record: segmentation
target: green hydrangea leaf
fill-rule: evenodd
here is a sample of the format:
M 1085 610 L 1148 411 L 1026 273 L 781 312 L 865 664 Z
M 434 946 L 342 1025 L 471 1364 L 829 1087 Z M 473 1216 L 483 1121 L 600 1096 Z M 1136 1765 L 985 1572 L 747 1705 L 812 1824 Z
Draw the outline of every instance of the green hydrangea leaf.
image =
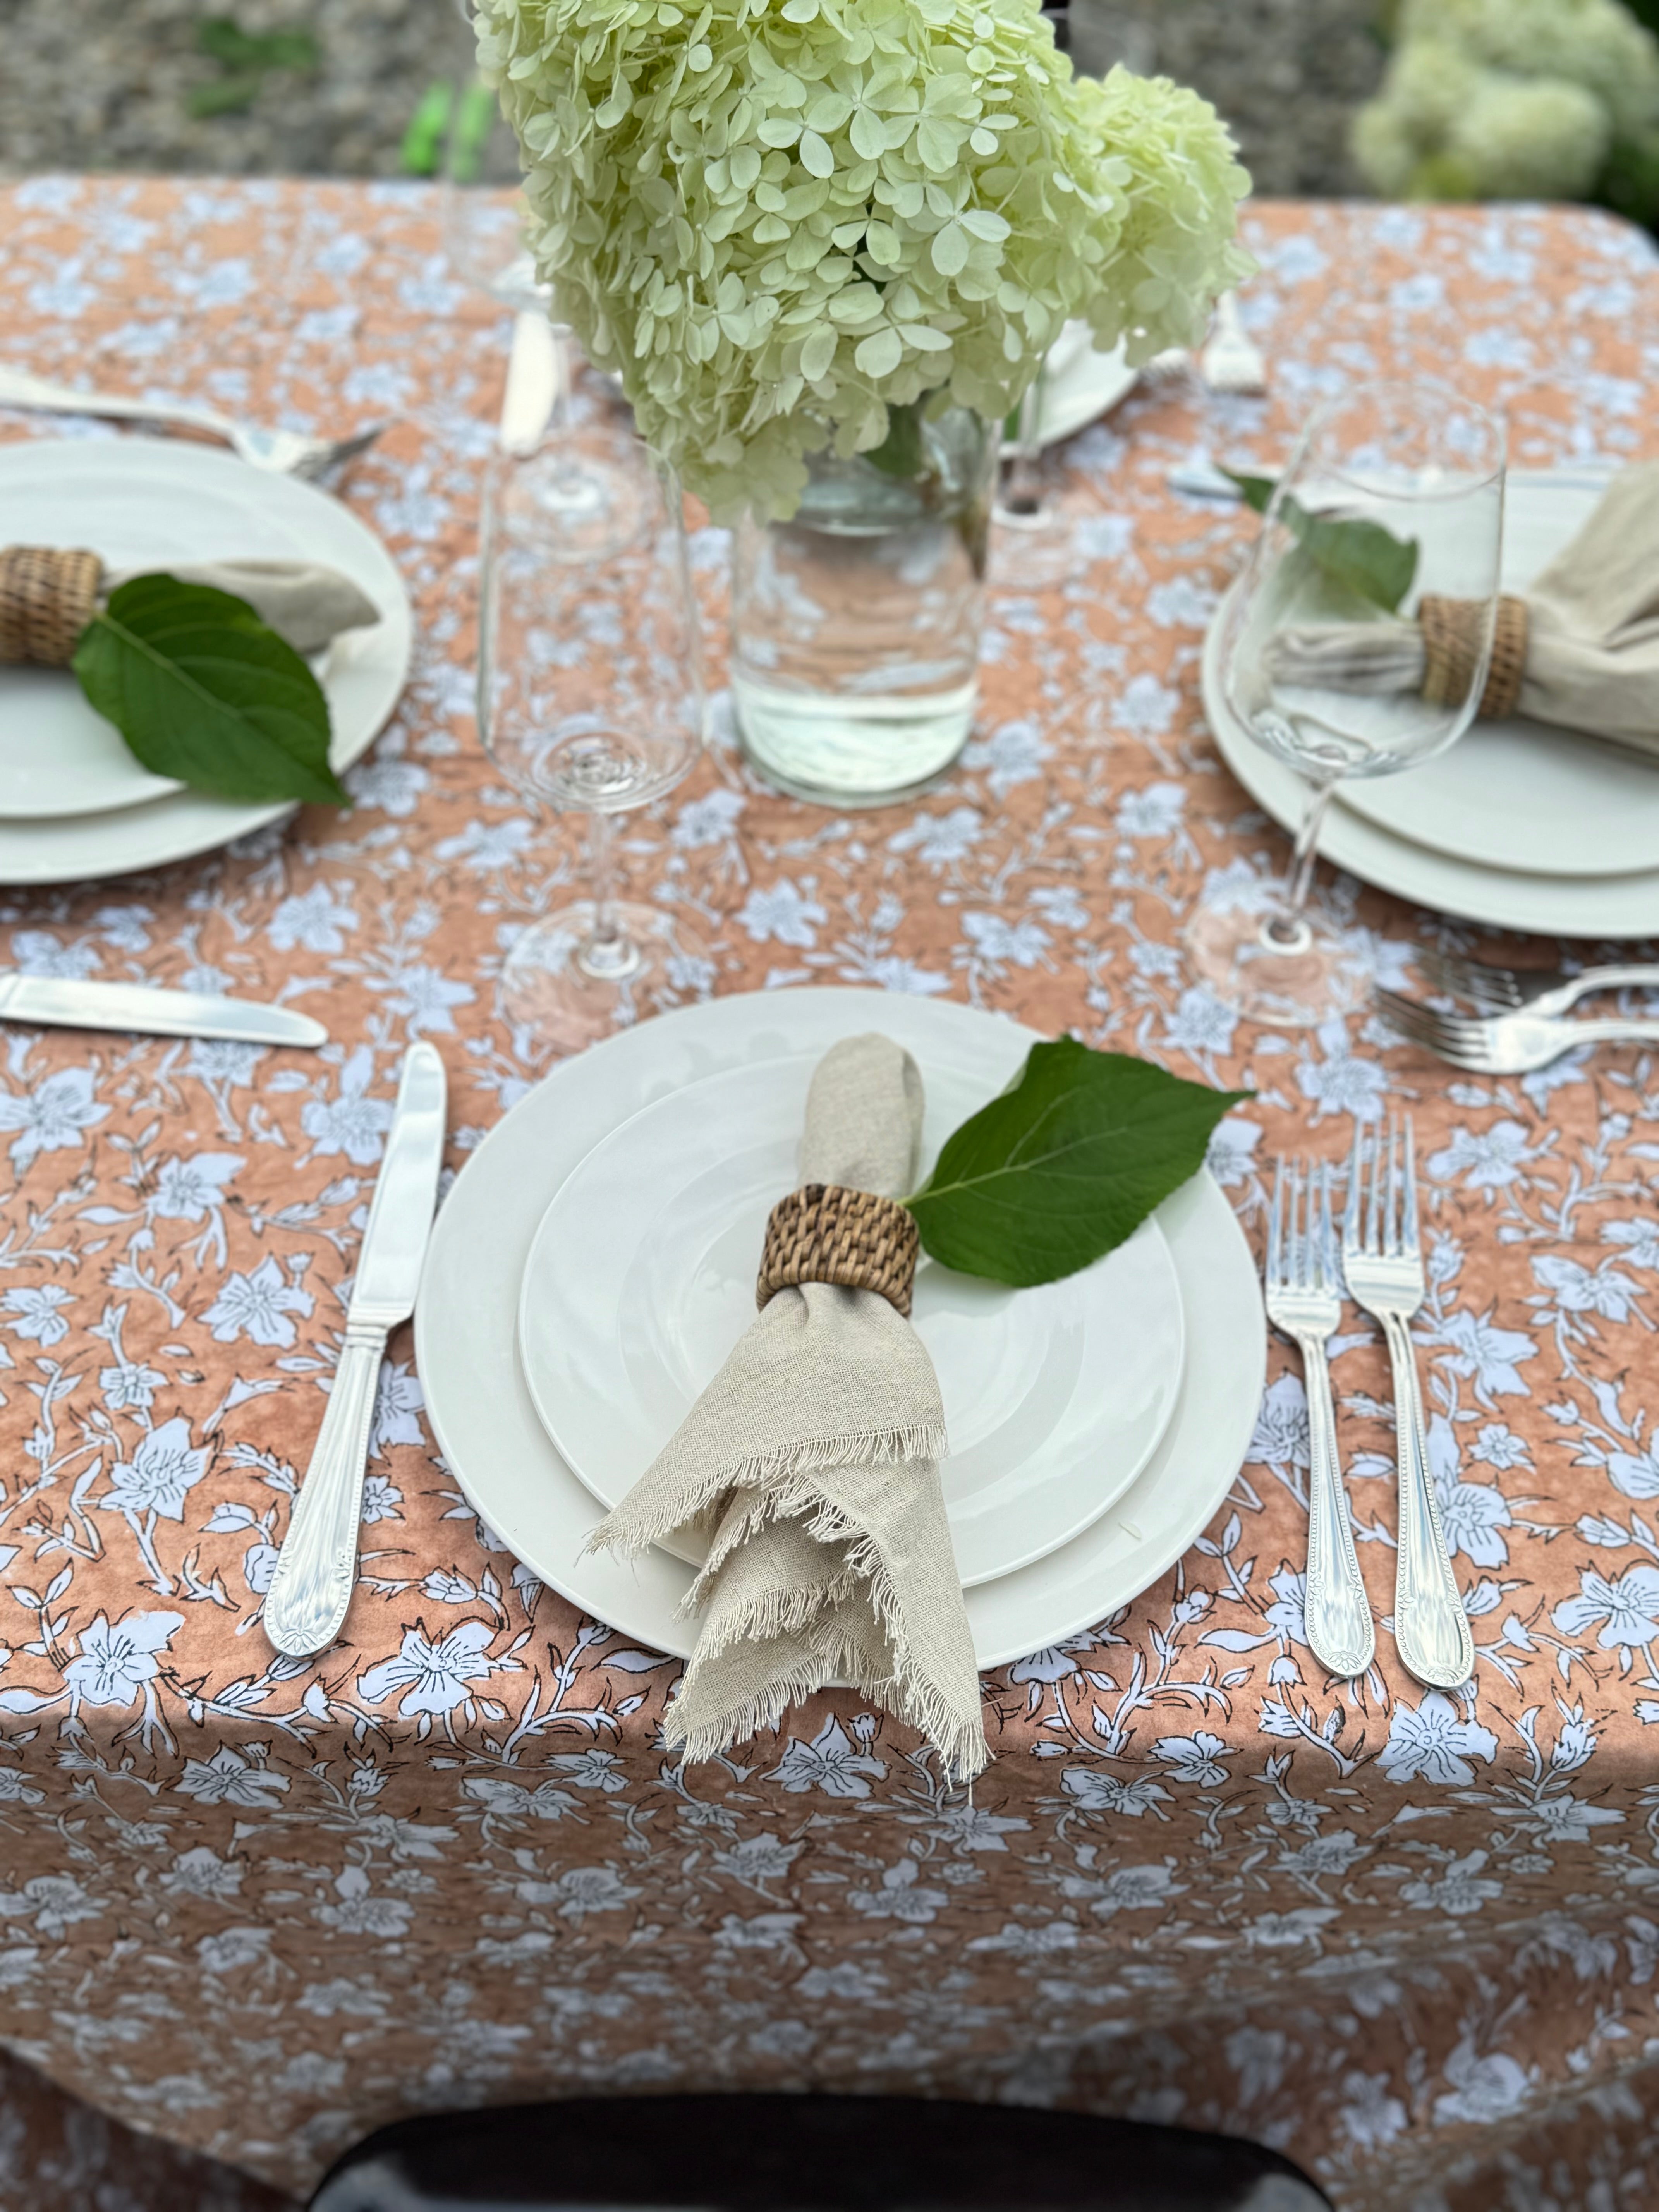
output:
M 250 803 L 288 799 L 347 805 L 349 799 L 329 765 L 330 719 L 326 699 L 306 661 L 240 598 L 160 573 L 134 578 L 113 592 L 82 635 L 71 665 L 92 707 L 117 726 L 133 755 L 152 772 L 218 797 Z
M 1024 1288 L 1070 1275 L 1121 1244 L 1162 1202 L 1202 1167 L 1212 1132 L 1226 1112 L 1254 1093 L 1216 1091 L 1176 1077 L 1146 1060 L 1093 1049 L 1068 1036 L 1033 1047 L 1017 1080 L 951 1134 L 927 1183 L 904 1203 L 917 1221 L 922 1246 L 933 1259 L 955 1270 Z

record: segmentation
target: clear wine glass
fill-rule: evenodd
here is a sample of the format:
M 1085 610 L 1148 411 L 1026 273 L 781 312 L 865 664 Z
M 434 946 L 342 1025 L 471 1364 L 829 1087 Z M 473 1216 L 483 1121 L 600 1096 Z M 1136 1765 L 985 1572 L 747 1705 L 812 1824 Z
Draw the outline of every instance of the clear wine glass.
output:
M 514 474 L 527 464 L 498 457 L 487 499 L 482 577 L 477 710 L 482 742 L 503 775 L 533 803 L 589 817 L 591 894 L 528 927 L 514 944 L 501 975 L 501 998 L 507 1018 L 554 1050 L 575 1050 L 653 1007 L 678 1003 L 704 988 L 712 971 L 704 944 L 669 909 L 617 899 L 612 894 L 614 817 L 658 799 L 684 777 L 704 742 L 705 692 L 681 501 L 677 481 L 653 461 L 637 439 L 617 425 L 604 458 L 607 477 L 627 483 L 635 531 L 598 559 L 524 523 L 525 504 L 513 496 Z
M 1480 703 L 1488 672 L 1499 581 L 1505 468 L 1504 431 L 1485 410 L 1445 384 L 1423 380 L 1364 384 L 1324 406 L 1310 419 L 1276 489 L 1224 621 L 1220 674 L 1226 709 L 1256 743 L 1295 769 L 1312 787 L 1285 880 L 1247 900 L 1205 898 L 1185 933 L 1188 963 L 1201 980 L 1251 1018 L 1281 1025 L 1312 1024 L 1356 1005 L 1370 981 L 1364 957 L 1310 906 L 1319 834 L 1332 794 L 1342 779 L 1399 774 L 1444 750 L 1465 732 Z M 1420 614 L 1450 603 L 1463 647 L 1450 665 L 1425 669 Z
M 636 519 L 629 508 L 615 505 L 621 487 L 584 455 L 573 434 L 572 408 L 574 337 L 568 326 L 551 319 L 551 289 L 538 278 L 527 238 L 521 159 L 514 131 L 502 115 L 495 92 L 471 65 L 452 82 L 441 140 L 441 228 L 446 258 L 460 280 L 512 309 L 520 322 L 535 320 L 544 348 L 551 331 L 554 392 L 543 435 L 533 456 L 517 476 L 516 495 L 525 527 L 536 523 L 591 553 L 630 534 Z M 456 10 L 471 34 L 473 0 L 455 0 Z

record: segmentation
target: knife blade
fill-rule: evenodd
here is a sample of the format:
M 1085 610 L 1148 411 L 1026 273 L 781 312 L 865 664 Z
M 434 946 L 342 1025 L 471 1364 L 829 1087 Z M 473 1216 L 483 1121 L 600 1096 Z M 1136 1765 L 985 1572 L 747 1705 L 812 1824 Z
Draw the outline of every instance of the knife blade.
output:
M 143 984 L 29 975 L 12 971 L 0 974 L 0 1019 L 95 1030 L 314 1048 L 326 1042 L 328 1033 L 322 1023 L 290 1009 L 226 997 L 164 989 Z
M 394 1115 L 369 1212 L 348 1310 L 344 1342 L 321 1429 L 292 1511 L 263 1611 L 265 1632 L 278 1651 L 298 1659 L 328 1647 L 343 1626 L 355 1585 L 362 1494 L 382 1353 L 389 1330 L 412 1312 L 434 1212 L 445 1131 L 447 1096 L 443 1064 L 434 1046 L 419 1041 L 405 1054 Z

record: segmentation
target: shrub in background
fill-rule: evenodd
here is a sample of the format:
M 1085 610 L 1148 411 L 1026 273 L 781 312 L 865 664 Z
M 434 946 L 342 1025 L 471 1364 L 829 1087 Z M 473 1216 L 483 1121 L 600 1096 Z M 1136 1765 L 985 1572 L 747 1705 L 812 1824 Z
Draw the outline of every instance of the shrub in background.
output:
M 1379 96 L 1358 111 L 1352 140 L 1355 160 L 1371 186 L 1387 197 L 1427 199 L 1595 199 L 1652 225 L 1659 223 L 1659 37 L 1619 0 L 1405 0 L 1394 16 L 1397 46 Z M 1644 13 L 1659 16 L 1659 0 L 1640 0 Z

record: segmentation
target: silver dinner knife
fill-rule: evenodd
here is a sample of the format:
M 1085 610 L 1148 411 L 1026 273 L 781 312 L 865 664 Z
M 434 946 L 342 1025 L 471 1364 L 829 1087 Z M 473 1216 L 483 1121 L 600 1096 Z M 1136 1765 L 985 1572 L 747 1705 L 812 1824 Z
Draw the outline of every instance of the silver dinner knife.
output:
M 71 978 L 54 978 L 0 971 L 0 1020 L 143 1034 L 315 1048 L 327 1041 L 327 1029 L 314 1018 L 290 1009 L 222 996 L 163 989 L 143 984 Z
M 362 1488 L 380 1364 L 387 1334 L 411 1314 L 434 1209 L 446 1121 L 446 1081 L 441 1059 L 430 1043 L 416 1042 L 405 1055 L 395 1112 L 370 1210 L 348 1310 L 344 1342 L 319 1437 L 295 1501 L 264 1605 L 264 1625 L 271 1643 L 286 1656 L 302 1658 L 331 1644 L 345 1620 L 355 1584 Z

